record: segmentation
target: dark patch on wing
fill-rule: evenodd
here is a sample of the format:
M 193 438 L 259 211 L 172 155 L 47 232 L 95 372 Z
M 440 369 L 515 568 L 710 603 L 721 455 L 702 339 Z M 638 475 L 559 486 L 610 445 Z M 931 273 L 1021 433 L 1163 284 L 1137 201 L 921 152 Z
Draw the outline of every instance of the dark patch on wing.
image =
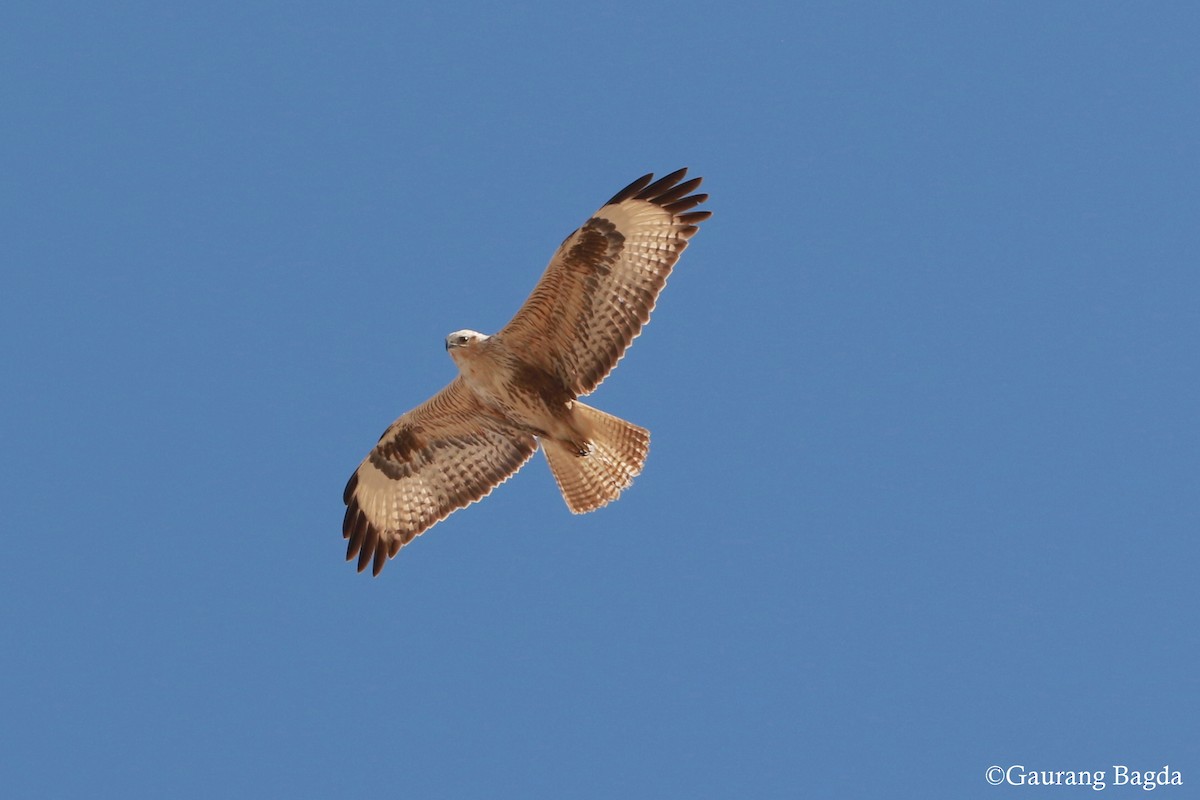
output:
M 375 451 L 379 456 L 393 461 L 406 462 L 411 461 L 413 456 L 426 446 L 426 442 L 419 437 L 420 430 L 416 425 L 400 429 L 392 439 L 385 443 L 381 440 Z
M 595 217 L 588 220 L 577 232 L 577 240 L 564 257 L 564 261 L 568 266 L 579 267 L 603 274 L 608 274 L 623 250 L 624 237 L 609 220 Z
M 368 456 L 371 463 L 389 478 L 396 480 L 413 475 L 422 463 L 422 454 L 430 445 L 420 435 L 420 428 L 414 425 L 398 428 L 389 440 L 386 433 Z

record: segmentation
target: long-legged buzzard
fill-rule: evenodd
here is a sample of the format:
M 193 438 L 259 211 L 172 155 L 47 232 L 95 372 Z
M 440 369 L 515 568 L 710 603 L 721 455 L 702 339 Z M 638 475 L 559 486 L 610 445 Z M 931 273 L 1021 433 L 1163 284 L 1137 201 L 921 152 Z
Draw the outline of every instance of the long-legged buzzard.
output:
M 578 397 L 592 392 L 611 371 L 647 321 L 669 273 L 699 225 L 711 212 L 693 210 L 707 199 L 707 194 L 693 194 L 702 179 L 684 180 L 686 168 L 655 181 L 647 174 L 624 188 L 561 244 L 527 302 L 501 331 L 490 336 L 466 329 L 448 335 L 445 345 L 461 373 L 447 387 L 394 422 L 351 477 L 345 489 L 344 537 L 348 539 L 347 560 L 357 558 L 360 572 L 373 560 L 373 575 L 408 542 L 456 510 L 483 498 L 520 468 L 541 445 L 568 508 L 575 514 L 595 510 L 616 499 L 641 471 L 649 446 L 649 431 L 579 402 Z

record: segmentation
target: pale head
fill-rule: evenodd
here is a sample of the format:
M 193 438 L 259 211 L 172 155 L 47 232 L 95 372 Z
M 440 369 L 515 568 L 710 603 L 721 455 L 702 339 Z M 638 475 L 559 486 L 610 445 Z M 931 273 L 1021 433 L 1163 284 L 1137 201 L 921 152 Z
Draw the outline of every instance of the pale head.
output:
M 460 356 L 472 353 L 477 346 L 488 339 L 487 335 L 468 329 L 452 332 L 447 336 L 445 342 L 446 349 L 455 360 Z

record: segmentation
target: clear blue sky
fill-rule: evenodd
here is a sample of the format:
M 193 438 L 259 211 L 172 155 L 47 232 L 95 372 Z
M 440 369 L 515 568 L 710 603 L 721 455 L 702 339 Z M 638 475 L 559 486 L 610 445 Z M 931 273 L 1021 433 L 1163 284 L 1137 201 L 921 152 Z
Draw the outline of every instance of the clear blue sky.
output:
M 1200 11 L 1189 3 L 822 4 L 645 3 L 17 3 L 0 14 L 3 415 L 0 790 L 6 797 L 796 798 L 845 797 L 997 798 L 1031 791 L 987 785 L 989 765 L 1059 770 L 1178 769 L 1193 790 L 1200 778 Z M 341 487 L 384 427 L 456 374 L 441 341 L 453 329 L 497 330 L 519 306 L 560 240 L 634 176 L 688 166 L 705 177 L 714 212 L 677 268 L 645 333 L 590 402 L 654 432 L 647 470 L 617 504 L 585 517 L 570 516 L 540 455 L 507 485 L 419 538 L 374 581 L 343 561 Z

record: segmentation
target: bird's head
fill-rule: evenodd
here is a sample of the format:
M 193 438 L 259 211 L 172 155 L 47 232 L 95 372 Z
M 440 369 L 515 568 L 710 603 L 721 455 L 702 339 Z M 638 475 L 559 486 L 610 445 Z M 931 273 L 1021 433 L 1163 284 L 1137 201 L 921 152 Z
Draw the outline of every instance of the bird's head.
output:
M 456 361 L 459 357 L 473 353 L 478 346 L 489 338 L 487 335 L 471 330 L 460 330 L 452 333 L 446 337 L 445 344 L 446 349 Z

